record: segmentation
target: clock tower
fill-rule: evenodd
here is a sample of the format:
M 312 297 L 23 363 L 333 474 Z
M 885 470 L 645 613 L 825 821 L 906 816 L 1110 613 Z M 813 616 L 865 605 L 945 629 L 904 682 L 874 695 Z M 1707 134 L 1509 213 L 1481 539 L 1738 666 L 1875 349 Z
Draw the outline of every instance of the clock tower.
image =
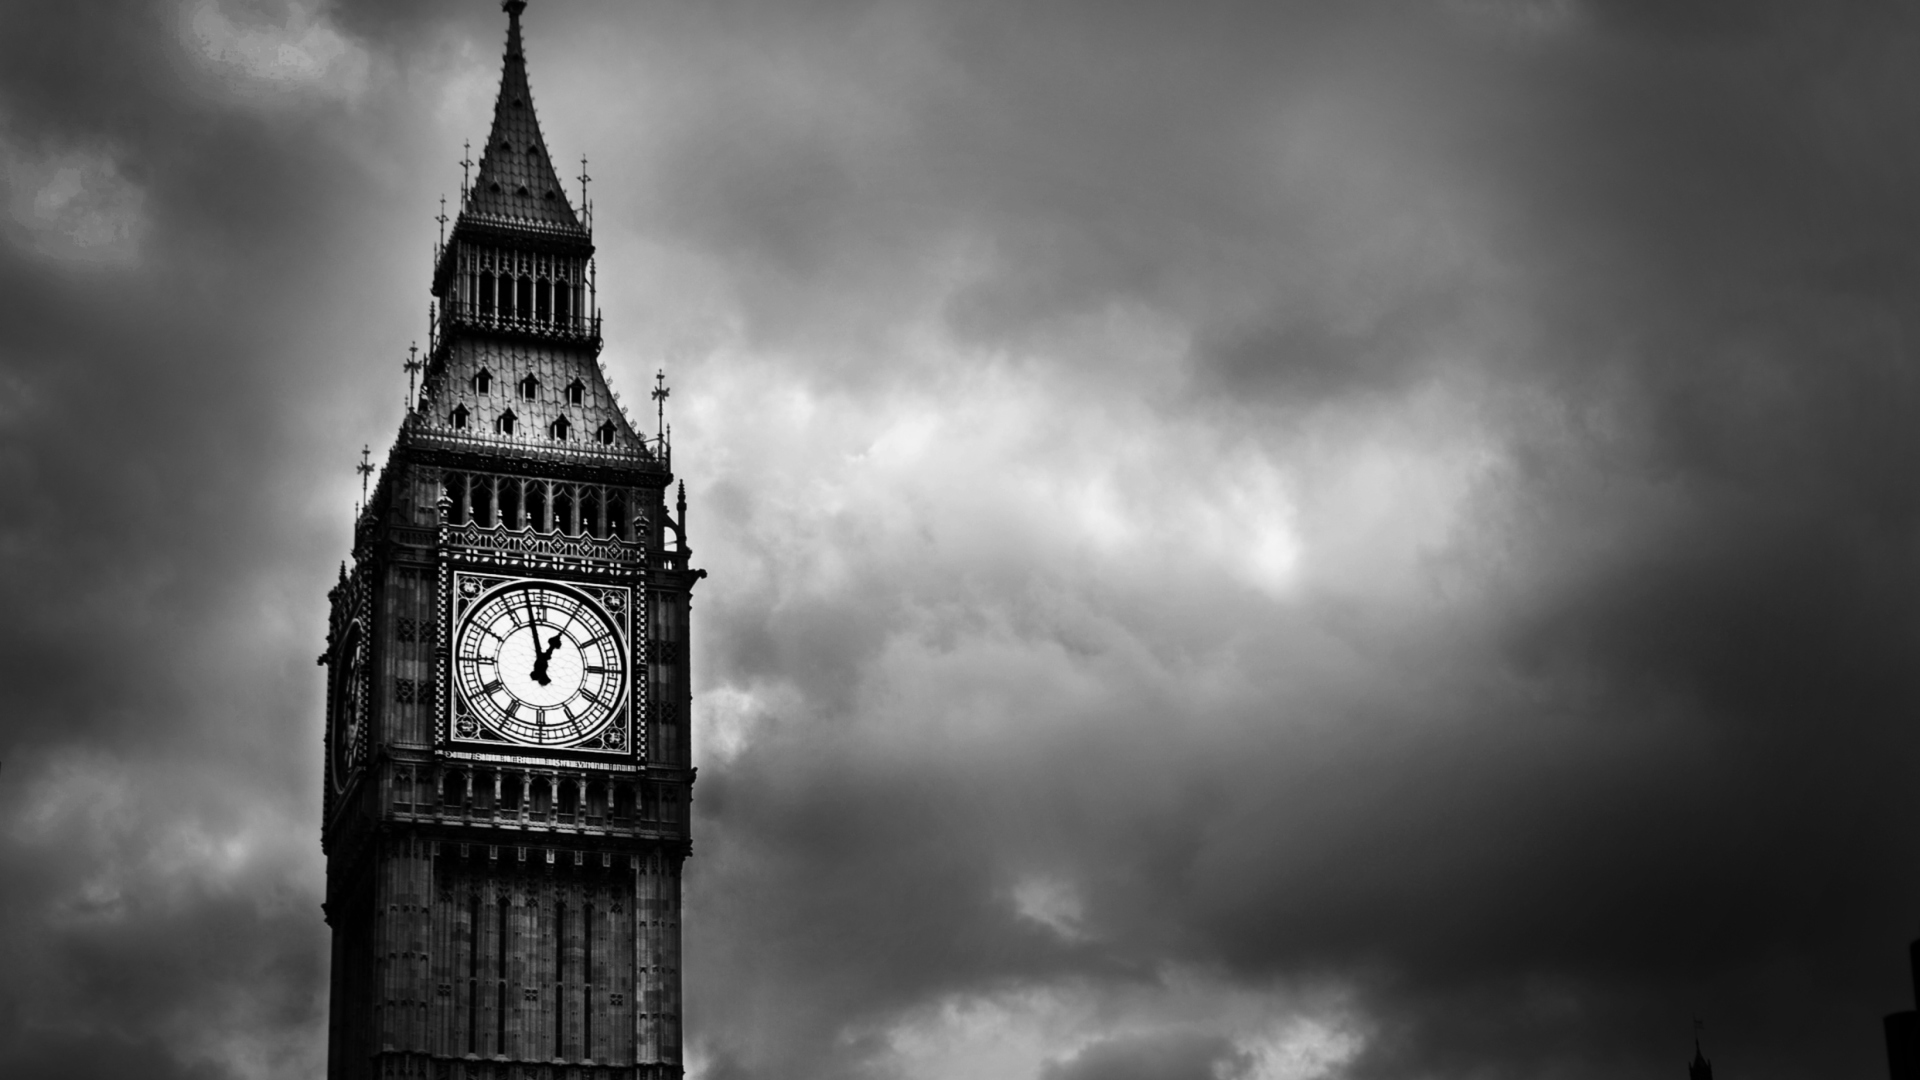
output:
M 330 595 L 323 844 L 327 862 L 326 920 L 332 932 L 328 1072 L 329 1080 L 664 1080 L 682 1075 L 680 873 L 689 851 L 688 618 L 692 584 L 705 573 L 689 568 L 683 491 L 670 507 L 671 450 L 663 431 L 644 437 L 612 395 L 602 367 L 590 214 L 569 202 L 538 125 L 521 45 L 522 0 L 506 0 L 507 42 L 491 130 L 436 259 L 431 288 L 437 312 L 416 395 L 355 525 L 352 558 Z

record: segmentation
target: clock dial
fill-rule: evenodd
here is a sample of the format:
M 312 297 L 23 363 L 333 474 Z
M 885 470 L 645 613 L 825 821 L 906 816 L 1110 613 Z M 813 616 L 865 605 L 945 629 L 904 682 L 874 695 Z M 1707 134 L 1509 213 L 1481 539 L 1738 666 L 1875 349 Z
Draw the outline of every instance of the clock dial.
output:
M 343 791 L 359 766 L 364 753 L 365 697 L 365 639 L 358 622 L 350 626 L 336 666 L 333 693 L 333 779 L 337 791 Z
M 552 583 L 522 581 L 506 584 L 476 598 L 461 620 L 455 639 L 455 670 L 462 701 L 476 718 L 511 741 L 539 746 L 569 746 L 593 737 L 613 721 L 625 698 L 627 677 L 624 647 L 615 621 L 583 592 Z

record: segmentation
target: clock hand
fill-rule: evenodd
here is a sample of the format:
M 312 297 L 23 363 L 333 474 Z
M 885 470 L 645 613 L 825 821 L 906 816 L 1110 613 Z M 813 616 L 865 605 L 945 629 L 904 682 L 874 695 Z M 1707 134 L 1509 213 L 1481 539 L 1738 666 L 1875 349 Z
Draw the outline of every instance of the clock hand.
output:
M 536 659 L 530 677 L 542 685 L 548 685 L 551 681 L 547 674 L 548 663 L 562 639 L 562 635 L 557 633 L 551 637 L 547 646 L 543 651 L 540 647 L 537 634 L 535 639 Z

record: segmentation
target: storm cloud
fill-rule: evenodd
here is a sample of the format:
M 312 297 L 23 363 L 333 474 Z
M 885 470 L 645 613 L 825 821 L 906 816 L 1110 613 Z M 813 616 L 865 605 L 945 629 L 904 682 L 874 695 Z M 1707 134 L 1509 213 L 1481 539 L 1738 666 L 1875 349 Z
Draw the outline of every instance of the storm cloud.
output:
M 695 853 L 687 877 L 689 1063 L 698 1077 L 1030 1077 L 1040 1080 L 1679 1076 L 1697 1016 L 1723 1076 L 1884 1075 L 1879 1014 L 1911 1005 L 1903 945 L 1919 923 L 1920 359 L 1920 15 L 1902 5 L 1478 0 L 1262 4 L 536 0 L 525 16 L 531 83 L 556 160 L 588 156 L 613 385 L 637 403 L 663 367 L 695 554 Z M 380 455 L 400 420 L 407 344 L 424 338 L 433 221 L 492 105 L 505 20 L 491 2 L 18 1 L 0 38 L 0 760 L 0 1072 L 8 1076 L 318 1076 L 326 1031 L 319 798 L 324 597 L 347 550 L 361 445 Z

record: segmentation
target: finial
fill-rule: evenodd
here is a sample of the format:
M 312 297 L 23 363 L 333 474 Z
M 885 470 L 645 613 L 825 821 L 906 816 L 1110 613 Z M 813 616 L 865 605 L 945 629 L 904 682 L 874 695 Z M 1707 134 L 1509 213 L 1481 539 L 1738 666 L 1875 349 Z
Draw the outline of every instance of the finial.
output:
M 444 249 L 445 237 L 445 227 L 449 219 L 445 212 L 447 201 L 443 193 L 440 197 L 440 211 L 436 218 L 440 228 L 439 233 L 439 245 Z
M 587 228 L 591 230 L 591 217 L 587 195 L 587 186 L 591 178 L 587 172 L 588 157 L 583 153 L 581 160 L 581 172 L 577 179 L 581 182 L 581 212 L 587 219 Z
M 363 443 L 362 459 L 355 467 L 355 471 L 359 473 L 362 479 L 362 488 L 361 507 L 364 511 L 367 499 L 368 480 L 374 469 L 370 462 L 370 447 Z
M 656 376 L 656 386 L 651 393 L 652 398 L 656 401 L 657 411 L 657 438 L 663 440 L 665 435 L 664 414 L 664 402 L 670 394 L 670 389 L 665 385 L 664 369 L 658 369 Z
M 409 380 L 409 387 L 407 399 L 407 409 L 410 413 L 415 408 L 415 375 L 421 369 L 422 364 L 418 359 L 418 353 L 417 342 L 410 344 L 408 359 L 403 362 L 403 369 L 407 372 Z
M 463 157 L 460 163 L 463 169 L 463 176 L 461 188 L 461 194 L 463 205 L 468 197 L 470 188 L 469 172 L 473 164 L 471 157 L 471 141 L 466 139 L 463 143 Z

